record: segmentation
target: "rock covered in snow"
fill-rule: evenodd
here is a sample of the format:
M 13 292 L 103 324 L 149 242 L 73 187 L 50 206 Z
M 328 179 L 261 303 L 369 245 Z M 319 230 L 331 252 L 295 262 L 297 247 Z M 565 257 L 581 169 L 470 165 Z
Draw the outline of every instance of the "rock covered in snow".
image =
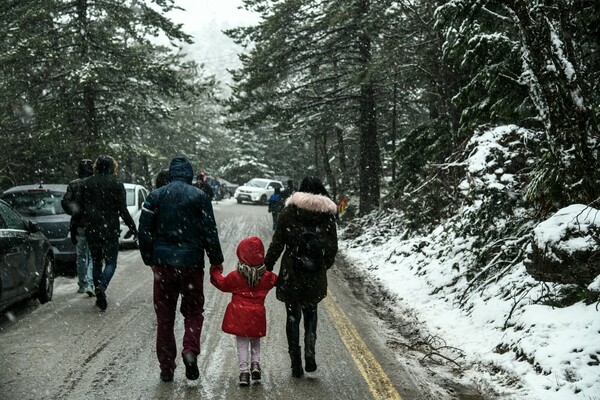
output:
M 531 244 L 528 249 L 528 255 L 526 264 L 527 272 L 537 280 L 567 284 L 590 285 L 600 274 L 600 211 L 591 207 L 580 204 L 573 204 L 558 211 L 548 219 L 539 224 L 533 231 Z

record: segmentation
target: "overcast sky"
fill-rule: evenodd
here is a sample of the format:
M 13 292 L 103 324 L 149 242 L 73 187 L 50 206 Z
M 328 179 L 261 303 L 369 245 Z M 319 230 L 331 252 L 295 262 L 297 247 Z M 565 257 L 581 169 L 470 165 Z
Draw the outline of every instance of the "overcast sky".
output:
M 176 4 L 186 10 L 184 11 L 175 11 L 170 15 L 178 22 L 183 22 L 190 33 L 199 32 L 202 26 L 215 22 L 218 24 L 227 24 L 232 25 L 250 23 L 256 22 L 257 18 L 256 15 L 244 10 L 237 9 L 244 3 L 240 0 L 176 0 Z
M 204 64 L 209 74 L 213 74 L 220 80 L 227 82 L 229 77 L 225 69 L 238 67 L 237 53 L 242 50 L 220 31 L 242 25 L 252 25 L 258 21 L 258 15 L 237 8 L 243 4 L 241 0 L 176 0 L 176 4 L 186 11 L 172 11 L 169 16 L 175 23 L 183 23 L 183 28 L 185 32 L 193 36 L 195 43 L 184 48 L 196 62 Z

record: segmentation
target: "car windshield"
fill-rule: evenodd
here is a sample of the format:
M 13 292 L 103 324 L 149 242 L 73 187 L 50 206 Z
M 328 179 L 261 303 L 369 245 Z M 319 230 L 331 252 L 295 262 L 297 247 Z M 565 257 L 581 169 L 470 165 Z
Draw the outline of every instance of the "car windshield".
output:
M 16 209 L 20 214 L 27 216 L 44 216 L 61 214 L 65 214 L 65 213 L 61 205 L 61 200 L 64 194 L 60 192 L 55 192 L 44 190 L 31 190 L 33 191 L 16 192 L 4 194 L 1 198 L 4 200 Z
M 245 184 L 245 186 L 254 187 L 263 188 L 266 186 L 266 182 L 261 181 L 254 179 L 251 180 Z

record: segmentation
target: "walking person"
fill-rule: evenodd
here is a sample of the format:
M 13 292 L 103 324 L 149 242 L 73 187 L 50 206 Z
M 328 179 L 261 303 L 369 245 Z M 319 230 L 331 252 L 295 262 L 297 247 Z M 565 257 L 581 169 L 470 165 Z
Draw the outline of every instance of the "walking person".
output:
M 159 171 L 155 179 L 155 189 L 157 189 L 168 184 L 169 180 L 168 174 L 168 170 L 164 169 L 160 170 L 162 171 Z
M 93 271 L 93 265 L 88 242 L 85 233 L 85 229 L 81 213 L 79 213 L 80 207 L 76 199 L 80 190 L 82 180 L 93 175 L 93 161 L 90 159 L 82 159 L 78 165 L 78 178 L 72 181 L 68 184 L 66 192 L 61 201 L 61 205 L 67 214 L 72 216 L 70 223 L 70 234 L 72 243 L 76 246 L 76 261 L 78 280 L 78 293 L 87 293 L 89 297 L 94 296 Z
M 217 177 L 213 178 L 211 178 L 210 184 L 213 194 L 213 198 L 217 203 L 218 205 L 218 202 L 221 198 L 221 185 Z
M 201 172 L 198 176 L 197 178 L 196 185 L 206 193 L 212 201 L 214 194 L 212 187 L 207 181 L 207 177 L 205 173 Z
M 277 221 L 280 213 L 284 206 L 284 199 L 282 196 L 280 187 L 275 187 L 273 195 L 270 196 L 268 202 L 268 212 L 272 214 L 273 223 L 272 226 L 274 230 L 277 228 Z
M 103 311 L 107 309 L 106 290 L 116 270 L 119 247 L 120 225 L 119 216 L 126 223 L 133 235 L 137 237 L 137 230 L 134 222 L 127 209 L 125 187 L 117 178 L 118 164 L 110 155 L 100 155 L 94 163 L 94 175 L 82 181 L 76 202 L 81 205 L 81 216 L 84 222 L 85 234 L 89 244 L 93 265 L 93 282 L 95 287 L 96 305 Z
M 223 257 L 212 207 L 210 197 L 199 188 L 192 185 L 193 167 L 185 157 L 174 157 L 169 166 L 169 183 L 151 192 L 144 203 L 140 223 L 139 247 L 144 263 L 152 267 L 154 279 L 153 288 L 153 301 L 157 319 L 156 351 L 161 372 L 160 377 L 162 381 L 169 382 L 173 380 L 176 367 L 177 347 L 174 332 L 174 327 L 178 297 L 182 296 L 180 311 L 184 318 L 185 331 L 183 338 L 182 358 L 186 369 L 186 377 L 191 380 L 196 380 L 199 376 L 197 358 L 200 353 L 200 339 L 204 318 L 204 291 L 203 287 L 204 269 L 204 254 L 207 253 L 211 266 L 222 269 Z
M 333 265 L 338 248 L 337 243 L 336 220 L 337 206 L 330 198 L 322 182 L 317 177 L 305 177 L 298 190 L 289 197 L 278 219 L 278 224 L 265 258 L 266 269 L 270 272 L 283 252 L 276 291 L 276 298 L 286 304 L 286 333 L 293 377 L 302 377 L 305 371 L 312 372 L 317 369 L 315 354 L 318 303 L 327 296 L 327 270 Z M 302 316 L 304 320 L 304 350 L 305 362 L 304 369 L 302 364 L 299 326 Z
M 266 311 L 263 303 L 268 293 L 275 285 L 277 281 L 277 275 L 266 270 L 264 263 L 264 246 L 260 238 L 253 236 L 242 240 L 237 247 L 238 264 L 236 269 L 223 278 L 221 265 L 210 269 L 211 283 L 221 291 L 233 293 L 231 301 L 227 306 L 222 325 L 222 331 L 236 336 L 237 350 L 239 362 L 239 384 L 244 387 L 250 384 L 250 376 L 254 382 L 261 381 L 261 369 L 260 364 L 261 344 L 260 339 L 266 335 Z M 249 348 L 250 350 L 250 364 L 249 361 Z

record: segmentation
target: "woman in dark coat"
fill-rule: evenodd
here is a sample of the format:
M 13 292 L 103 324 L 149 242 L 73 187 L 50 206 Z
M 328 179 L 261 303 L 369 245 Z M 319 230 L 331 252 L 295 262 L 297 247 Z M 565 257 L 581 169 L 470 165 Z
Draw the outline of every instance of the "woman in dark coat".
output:
M 283 251 L 276 291 L 276 298 L 285 303 L 287 316 L 286 331 L 293 377 L 301 377 L 305 371 L 310 372 L 316 371 L 315 350 L 317 319 L 317 305 L 327 294 L 327 270 L 333 265 L 338 248 L 337 243 L 336 218 L 337 206 L 330 198 L 321 181 L 315 177 L 305 177 L 298 190 L 287 199 L 285 207 L 280 214 L 278 224 L 265 258 L 265 266 L 270 272 Z M 322 245 L 323 257 L 323 267 L 315 271 L 302 270 L 297 264 L 294 252 L 300 237 L 307 229 L 318 233 Z M 304 340 L 305 369 L 302 365 L 299 329 L 301 317 L 304 316 L 305 335 Z

